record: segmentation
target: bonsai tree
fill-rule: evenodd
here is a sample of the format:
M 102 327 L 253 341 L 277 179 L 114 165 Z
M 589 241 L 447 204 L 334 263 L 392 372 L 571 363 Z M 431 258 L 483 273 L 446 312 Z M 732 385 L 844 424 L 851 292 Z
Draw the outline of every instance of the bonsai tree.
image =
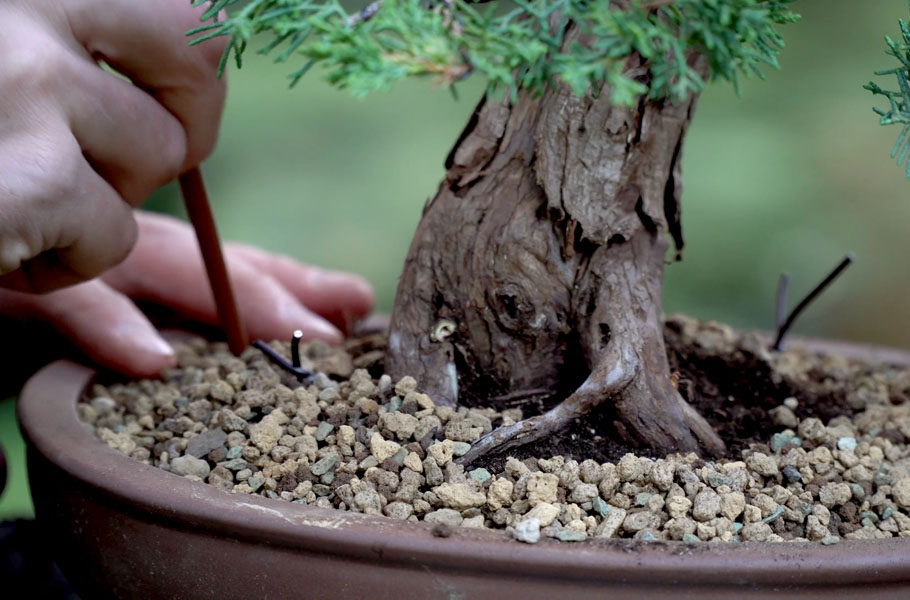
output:
M 223 17 L 218 12 L 237 0 L 212 1 L 194 44 L 219 35 L 230 37 L 223 62 L 233 55 L 238 64 L 253 35 L 264 33 L 274 38 L 261 51 L 281 61 L 300 56 L 304 64 L 291 76 L 294 83 L 315 65 L 324 68 L 326 80 L 359 96 L 410 76 L 429 76 L 453 90 L 470 74 L 485 78 L 489 87 L 445 161 L 447 173 L 436 194 L 425 207 L 402 272 L 391 319 L 385 369 L 394 379 L 410 374 L 437 404 L 485 405 L 546 399 L 552 409 L 498 429 L 475 443 L 465 461 L 548 436 L 604 402 L 612 404 L 617 436 L 655 450 L 720 453 L 725 445 L 706 421 L 680 397 L 671 380 L 663 337 L 661 294 L 663 269 L 671 242 L 681 257 L 681 152 L 699 93 L 711 78 L 734 82 L 766 65 L 776 66 L 782 42 L 775 27 L 798 19 L 785 0 L 518 0 L 481 6 L 463 1 L 381 0 L 349 14 L 337 0 L 250 0 Z

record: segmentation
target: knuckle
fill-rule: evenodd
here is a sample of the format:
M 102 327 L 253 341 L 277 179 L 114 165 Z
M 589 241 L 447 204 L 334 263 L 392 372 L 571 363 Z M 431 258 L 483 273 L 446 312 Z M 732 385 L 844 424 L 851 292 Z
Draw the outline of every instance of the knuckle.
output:
M 55 133 L 51 128 L 36 123 L 37 134 L 27 135 L 0 147 L 0 154 L 6 154 L 8 150 L 18 158 L 15 162 L 1 164 L 0 185 L 0 200 L 4 205 L 18 207 L 15 211 L 23 217 L 55 210 L 64 202 L 78 193 L 79 175 L 84 160 L 79 147 L 70 134 Z
M 4 61 L 0 73 L 0 87 L 12 95 L 18 93 L 26 97 L 34 98 L 36 95 L 45 96 L 55 95 L 59 90 L 60 75 L 63 65 L 62 57 L 56 56 L 54 51 L 47 48 L 30 44 L 14 52 L 10 52 L 0 47 L 0 51 L 4 56 Z
M 26 261 L 34 257 L 35 253 L 21 237 L 14 235 L 8 235 L 4 234 L 0 239 L 0 275 L 4 275 L 15 271 Z
M 31 99 L 38 95 L 47 97 L 61 93 L 66 85 L 66 75 L 70 70 L 69 57 L 66 50 L 61 43 L 46 32 L 23 17 L 12 15 L 13 23 L 4 23 L 4 31 L 0 33 L 0 54 L 3 58 L 0 68 L 0 89 L 13 96 L 19 93 Z
M 43 209 L 50 210 L 64 202 L 78 193 L 80 171 L 82 167 L 81 151 L 75 143 L 70 148 L 65 144 L 56 148 L 40 147 L 36 149 L 34 163 L 36 171 L 34 175 L 35 188 L 32 195 L 33 200 Z

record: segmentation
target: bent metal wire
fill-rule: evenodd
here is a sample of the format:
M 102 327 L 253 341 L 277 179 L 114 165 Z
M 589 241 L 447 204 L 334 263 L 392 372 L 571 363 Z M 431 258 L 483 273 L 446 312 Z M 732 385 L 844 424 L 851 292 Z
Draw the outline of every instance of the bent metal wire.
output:
M 283 369 L 291 373 L 300 381 L 308 380 L 313 377 L 313 373 L 301 367 L 300 351 L 299 347 L 303 336 L 302 330 L 295 330 L 291 342 L 291 360 L 290 362 L 281 354 L 277 352 L 263 340 L 255 340 L 252 345 L 261 351 L 274 363 Z

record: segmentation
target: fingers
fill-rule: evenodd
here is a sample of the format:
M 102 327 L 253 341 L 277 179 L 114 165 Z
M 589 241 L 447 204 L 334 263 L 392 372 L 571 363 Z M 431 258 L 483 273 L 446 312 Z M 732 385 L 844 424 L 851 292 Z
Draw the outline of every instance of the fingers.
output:
M 177 177 L 181 170 L 186 156 L 186 135 L 180 122 L 146 92 L 85 61 L 72 61 L 74 85 L 70 88 L 66 108 L 73 133 L 96 171 L 113 186 L 124 200 L 133 206 L 139 206 L 158 188 Z
M 0 313 L 20 318 L 35 318 L 49 322 L 55 329 L 68 338 L 96 363 L 128 375 L 140 377 L 155 376 L 164 368 L 176 365 L 176 358 L 172 348 L 165 342 L 132 301 L 97 279 L 65 289 L 39 296 L 0 289 Z
M 136 239 L 137 229 L 131 209 L 107 183 L 86 162 L 75 140 L 62 124 L 50 125 L 41 137 L 25 134 L 0 138 L 0 215 L 0 287 L 29 292 L 45 292 L 91 278 L 121 261 L 128 254 Z
M 46 14 L 47 22 L 13 2 L 0 4 L 0 92 L 0 287 L 40 293 L 89 279 L 124 258 L 135 240 L 136 229 L 130 209 L 121 198 L 135 204 L 179 172 L 185 156 L 185 139 L 181 124 L 148 94 L 102 70 L 50 29 L 61 24 Z
M 216 138 L 225 96 L 225 83 L 217 78 L 217 66 L 224 48 L 224 41 L 216 39 L 191 47 L 185 33 L 199 24 L 204 7 L 193 8 L 189 0 L 158 0 L 146 1 L 124 0 L 71 0 L 65 7 L 69 22 L 76 39 L 95 58 L 104 60 L 144 89 L 182 123 L 187 133 L 187 152 L 182 170 L 195 166 L 212 151 Z
M 6 26 L 0 33 L 0 90 L 0 114 L 4 115 L 4 128 L 36 132 L 48 122 L 64 117 L 94 167 L 131 204 L 138 205 L 153 191 L 179 174 L 186 157 L 186 139 L 182 124 L 149 94 L 99 67 L 80 46 L 53 31 L 53 27 L 64 26 L 47 14 L 43 23 L 36 14 L 25 14 L 0 4 L 0 19 Z
M 257 248 L 242 244 L 230 243 L 225 246 L 231 256 L 241 257 L 260 271 L 272 276 L 297 298 L 304 302 L 308 308 L 327 319 L 343 331 L 349 333 L 354 322 L 364 317 L 373 309 L 374 295 L 371 285 L 364 279 L 352 274 L 325 270 L 300 263 L 290 258 L 269 253 Z
M 330 323 L 307 308 L 274 278 L 269 277 L 246 263 L 234 261 L 230 269 L 242 316 L 252 337 L 269 340 L 289 338 L 295 329 L 301 330 L 305 339 L 318 339 L 331 343 L 340 343 L 343 338 L 342 333 Z
M 104 278 L 110 285 L 134 298 L 155 302 L 174 309 L 203 322 L 214 324 L 218 323 L 216 310 L 194 235 L 189 227 L 175 219 L 139 213 L 141 234 L 135 249 L 123 263 L 106 274 Z M 301 329 L 307 339 L 319 339 L 332 343 L 341 341 L 341 332 L 327 321 L 310 310 L 277 280 L 253 265 L 228 253 L 227 258 L 229 271 L 241 315 L 251 338 L 276 339 L 288 338 L 295 329 Z

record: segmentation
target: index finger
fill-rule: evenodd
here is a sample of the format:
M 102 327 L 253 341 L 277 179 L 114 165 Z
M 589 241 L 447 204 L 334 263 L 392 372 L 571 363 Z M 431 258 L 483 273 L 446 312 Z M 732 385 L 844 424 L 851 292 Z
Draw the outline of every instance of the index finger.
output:
M 182 123 L 187 133 L 187 156 L 183 166 L 183 171 L 198 164 L 211 152 L 216 140 L 225 96 L 225 82 L 216 76 L 225 41 L 217 38 L 193 47 L 185 32 L 199 25 L 205 7 L 193 7 L 189 0 L 72 0 L 64 5 L 75 38 L 97 60 L 102 59 L 149 93 Z

